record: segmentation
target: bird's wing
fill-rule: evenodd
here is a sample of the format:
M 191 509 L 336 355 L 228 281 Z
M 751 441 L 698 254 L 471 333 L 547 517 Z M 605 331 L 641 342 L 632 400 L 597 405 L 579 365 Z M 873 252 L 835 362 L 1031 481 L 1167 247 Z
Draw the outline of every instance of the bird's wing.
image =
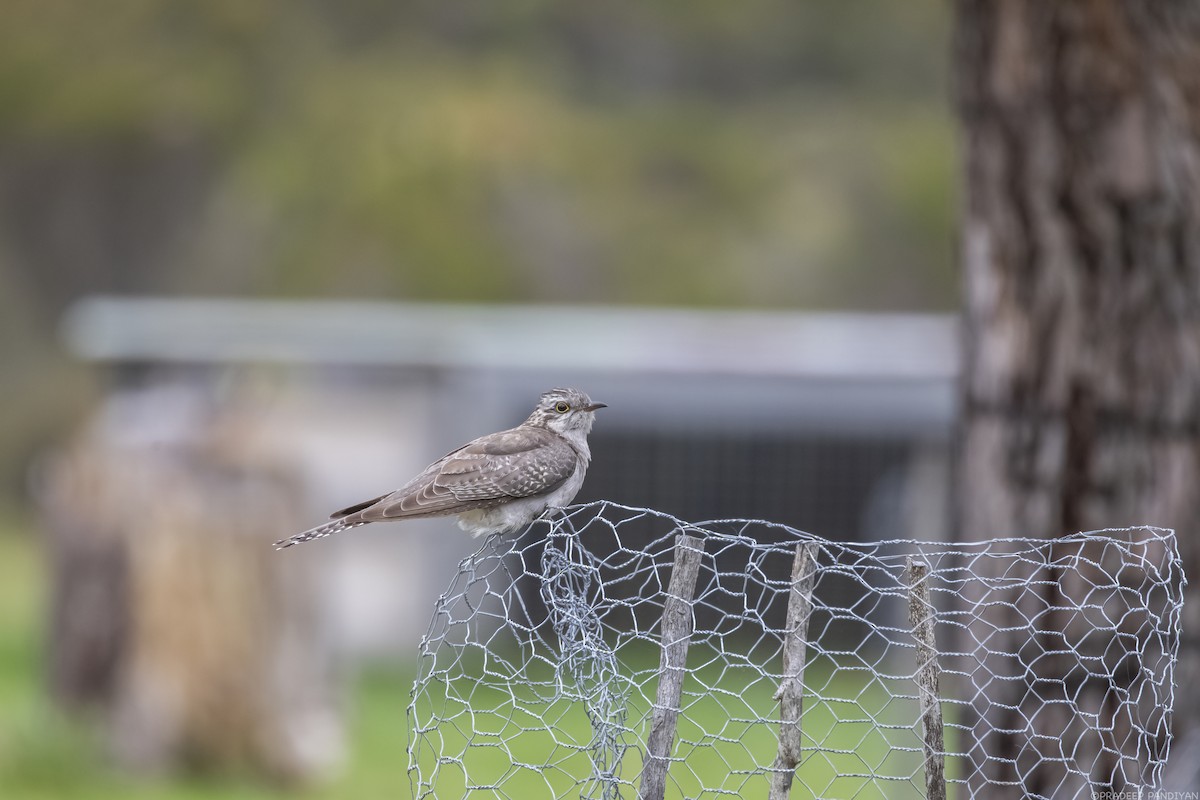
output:
M 522 426 L 474 440 L 431 465 L 419 476 L 397 491 L 346 510 L 363 522 L 408 517 L 458 513 L 472 509 L 493 507 L 507 500 L 544 494 L 554 490 L 573 474 L 578 464 L 578 457 L 574 449 L 562 438 L 546 429 Z

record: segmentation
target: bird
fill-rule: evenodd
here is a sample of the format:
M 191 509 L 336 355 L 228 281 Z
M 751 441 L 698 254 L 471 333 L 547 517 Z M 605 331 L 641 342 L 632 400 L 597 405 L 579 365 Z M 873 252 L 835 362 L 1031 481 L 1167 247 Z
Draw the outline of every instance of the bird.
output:
M 543 515 L 550 516 L 570 503 L 582 485 L 592 456 L 587 441 L 596 411 L 608 405 L 592 401 L 586 393 L 573 388 L 555 388 L 543 393 L 527 420 L 513 428 L 479 437 L 438 459 L 400 489 L 333 512 L 331 521 L 273 543 L 278 550 L 375 522 L 457 515 L 457 525 L 475 537 L 520 530 Z

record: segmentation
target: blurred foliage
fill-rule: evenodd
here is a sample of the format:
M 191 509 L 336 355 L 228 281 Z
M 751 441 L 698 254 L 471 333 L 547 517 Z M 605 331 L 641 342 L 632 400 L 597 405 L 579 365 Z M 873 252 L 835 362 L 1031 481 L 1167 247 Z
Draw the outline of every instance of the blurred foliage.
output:
M 941 0 L 806 0 L 608 2 L 397 0 L 109 0 L 5 0 L 0 9 L 0 344 L 9 410 L 0 426 L 0 496 L 19 494 L 28 457 L 58 436 L 92 393 L 53 345 L 54 326 L 71 300 L 92 292 L 814 308 L 939 309 L 955 305 L 952 229 L 954 146 L 946 93 L 949 7 Z
M 537 0 L 510 3 L 232 0 L 83 4 L 53 0 L 8 0 L 0 16 L 0 146 L 10 175 L 17 161 L 42 165 L 16 186 L 49 179 L 69 197 L 80 172 L 94 174 L 87 199 L 99 209 L 116 204 L 134 224 L 113 222 L 105 235 L 79 223 L 67 234 L 97 241 L 78 260 L 96 262 L 80 289 L 371 296 L 490 301 L 524 300 L 775 306 L 947 307 L 955 291 L 950 275 L 953 148 L 944 94 L 947 9 L 940 0 L 787 3 L 770 0 L 590 4 Z M 12 233 L 17 267 L 34 272 L 52 234 Z M 49 193 L 44 217 L 68 200 Z

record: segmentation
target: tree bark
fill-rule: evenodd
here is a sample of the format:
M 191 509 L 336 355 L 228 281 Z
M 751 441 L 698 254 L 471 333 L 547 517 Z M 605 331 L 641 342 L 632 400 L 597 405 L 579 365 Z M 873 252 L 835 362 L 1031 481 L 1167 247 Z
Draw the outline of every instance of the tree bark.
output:
M 1176 751 L 1200 734 L 1200 674 L 1196 641 L 1200 626 L 1200 312 L 1200 4 L 1175 0 L 957 0 L 955 40 L 957 103 L 963 127 L 966 183 L 962 238 L 965 343 L 956 528 L 967 542 L 1010 536 L 1055 536 L 1080 530 L 1143 524 L 1175 527 L 1191 586 L 1187 600 L 1175 708 Z M 975 698 L 976 725 L 964 745 L 973 755 L 971 796 L 989 784 L 987 797 L 1088 796 L 1056 758 L 1061 748 L 1100 746 L 1072 738 L 1071 722 L 1033 706 L 1015 708 L 993 687 Z M 992 636 L 982 656 L 990 669 L 1030 668 L 1024 660 L 995 657 L 1003 645 L 1016 654 L 1024 643 Z M 1092 783 L 1122 791 L 1131 779 L 1120 763 L 1095 759 Z M 1072 594 L 1089 576 L 1057 574 L 1050 567 L 1045 603 Z M 1200 789 L 1181 761 L 1167 769 L 1167 788 Z M 1031 667 L 1041 677 L 1055 678 L 1056 659 L 1044 657 Z M 1035 746 L 996 729 L 1012 730 L 1030 721 Z M 1058 619 L 1043 621 L 1050 636 Z

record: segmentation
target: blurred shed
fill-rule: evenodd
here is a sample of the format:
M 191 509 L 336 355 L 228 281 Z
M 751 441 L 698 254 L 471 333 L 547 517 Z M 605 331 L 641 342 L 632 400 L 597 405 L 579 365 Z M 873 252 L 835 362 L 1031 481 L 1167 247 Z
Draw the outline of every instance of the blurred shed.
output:
M 97 297 L 74 306 L 63 324 L 66 340 L 77 355 L 109 368 L 112 401 L 169 386 L 212 404 L 254 408 L 255 445 L 296 470 L 303 486 L 299 517 L 314 525 L 331 510 L 394 488 L 434 458 L 472 437 L 520 422 L 542 389 L 574 384 L 608 404 L 592 435 L 594 462 L 578 501 L 600 499 L 654 508 L 689 519 L 744 517 L 769 519 L 842 540 L 943 536 L 957 356 L 955 322 L 950 316 L 724 311 L 574 306 L 481 306 L 390 303 L 203 300 Z M 444 519 L 427 522 L 372 526 L 277 555 L 281 559 L 320 559 L 320 583 L 313 583 L 333 650 L 358 657 L 411 653 L 458 561 L 477 546 Z M 280 519 L 278 537 L 294 532 L 295 518 Z

